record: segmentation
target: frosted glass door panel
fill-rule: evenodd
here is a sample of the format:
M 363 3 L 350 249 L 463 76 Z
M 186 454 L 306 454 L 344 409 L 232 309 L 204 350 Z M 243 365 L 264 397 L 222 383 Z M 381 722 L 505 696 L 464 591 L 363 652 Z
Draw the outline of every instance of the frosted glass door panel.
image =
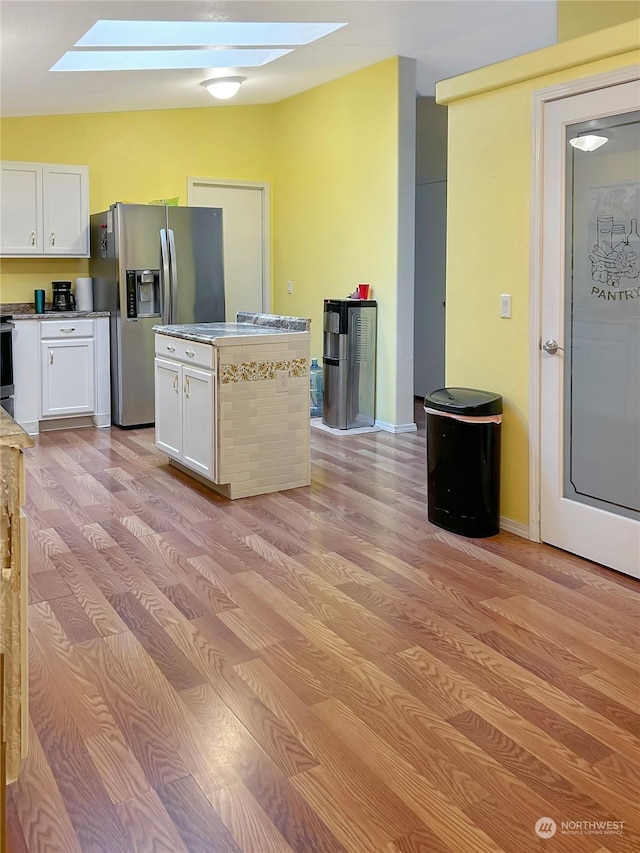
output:
M 627 517 L 640 519 L 640 238 L 637 225 L 640 220 L 640 113 L 636 112 L 601 120 L 567 126 L 567 231 L 565 315 L 564 436 L 564 497 Z M 596 150 L 584 151 L 569 145 L 569 139 L 591 134 L 606 137 L 608 141 Z

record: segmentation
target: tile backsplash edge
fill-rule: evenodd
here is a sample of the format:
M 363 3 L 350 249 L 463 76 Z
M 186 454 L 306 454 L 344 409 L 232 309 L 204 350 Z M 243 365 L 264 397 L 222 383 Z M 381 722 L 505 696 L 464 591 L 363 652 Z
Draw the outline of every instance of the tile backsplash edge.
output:
M 308 376 L 308 358 L 295 358 L 290 359 L 267 361 L 249 361 L 233 364 L 220 365 L 220 382 L 224 384 L 253 381 L 263 381 L 274 380 L 276 371 L 287 370 L 291 378 L 303 378 Z

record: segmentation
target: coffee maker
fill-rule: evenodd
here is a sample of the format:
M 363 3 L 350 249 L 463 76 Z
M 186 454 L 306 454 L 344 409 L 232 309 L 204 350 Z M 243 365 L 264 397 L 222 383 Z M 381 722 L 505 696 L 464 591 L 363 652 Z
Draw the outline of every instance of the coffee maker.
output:
M 71 311 L 75 310 L 75 298 L 71 292 L 72 281 L 52 281 L 53 292 L 52 301 L 52 311 Z

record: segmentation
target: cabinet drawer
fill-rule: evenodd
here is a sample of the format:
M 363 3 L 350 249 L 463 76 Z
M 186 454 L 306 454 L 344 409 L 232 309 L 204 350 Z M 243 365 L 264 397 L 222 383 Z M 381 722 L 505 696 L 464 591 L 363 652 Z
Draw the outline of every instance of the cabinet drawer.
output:
M 189 364 L 197 365 L 211 369 L 215 369 L 215 358 L 216 348 L 212 345 L 190 341 L 170 336 L 158 334 L 155 340 L 155 351 L 157 356 L 170 359 L 176 359 Z
M 93 319 L 80 319 L 74 318 L 68 319 L 62 318 L 58 320 L 44 320 L 40 321 L 40 339 L 62 338 L 64 339 L 71 338 L 85 338 L 94 336 L 94 323 Z

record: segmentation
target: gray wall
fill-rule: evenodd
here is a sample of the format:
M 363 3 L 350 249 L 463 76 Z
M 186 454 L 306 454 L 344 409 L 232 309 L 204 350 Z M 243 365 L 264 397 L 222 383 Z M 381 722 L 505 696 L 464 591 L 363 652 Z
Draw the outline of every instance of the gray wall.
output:
M 420 397 L 444 385 L 446 221 L 447 133 L 447 107 L 438 105 L 433 97 L 417 97 L 416 102 L 416 208 L 415 253 L 414 332 L 414 395 Z

